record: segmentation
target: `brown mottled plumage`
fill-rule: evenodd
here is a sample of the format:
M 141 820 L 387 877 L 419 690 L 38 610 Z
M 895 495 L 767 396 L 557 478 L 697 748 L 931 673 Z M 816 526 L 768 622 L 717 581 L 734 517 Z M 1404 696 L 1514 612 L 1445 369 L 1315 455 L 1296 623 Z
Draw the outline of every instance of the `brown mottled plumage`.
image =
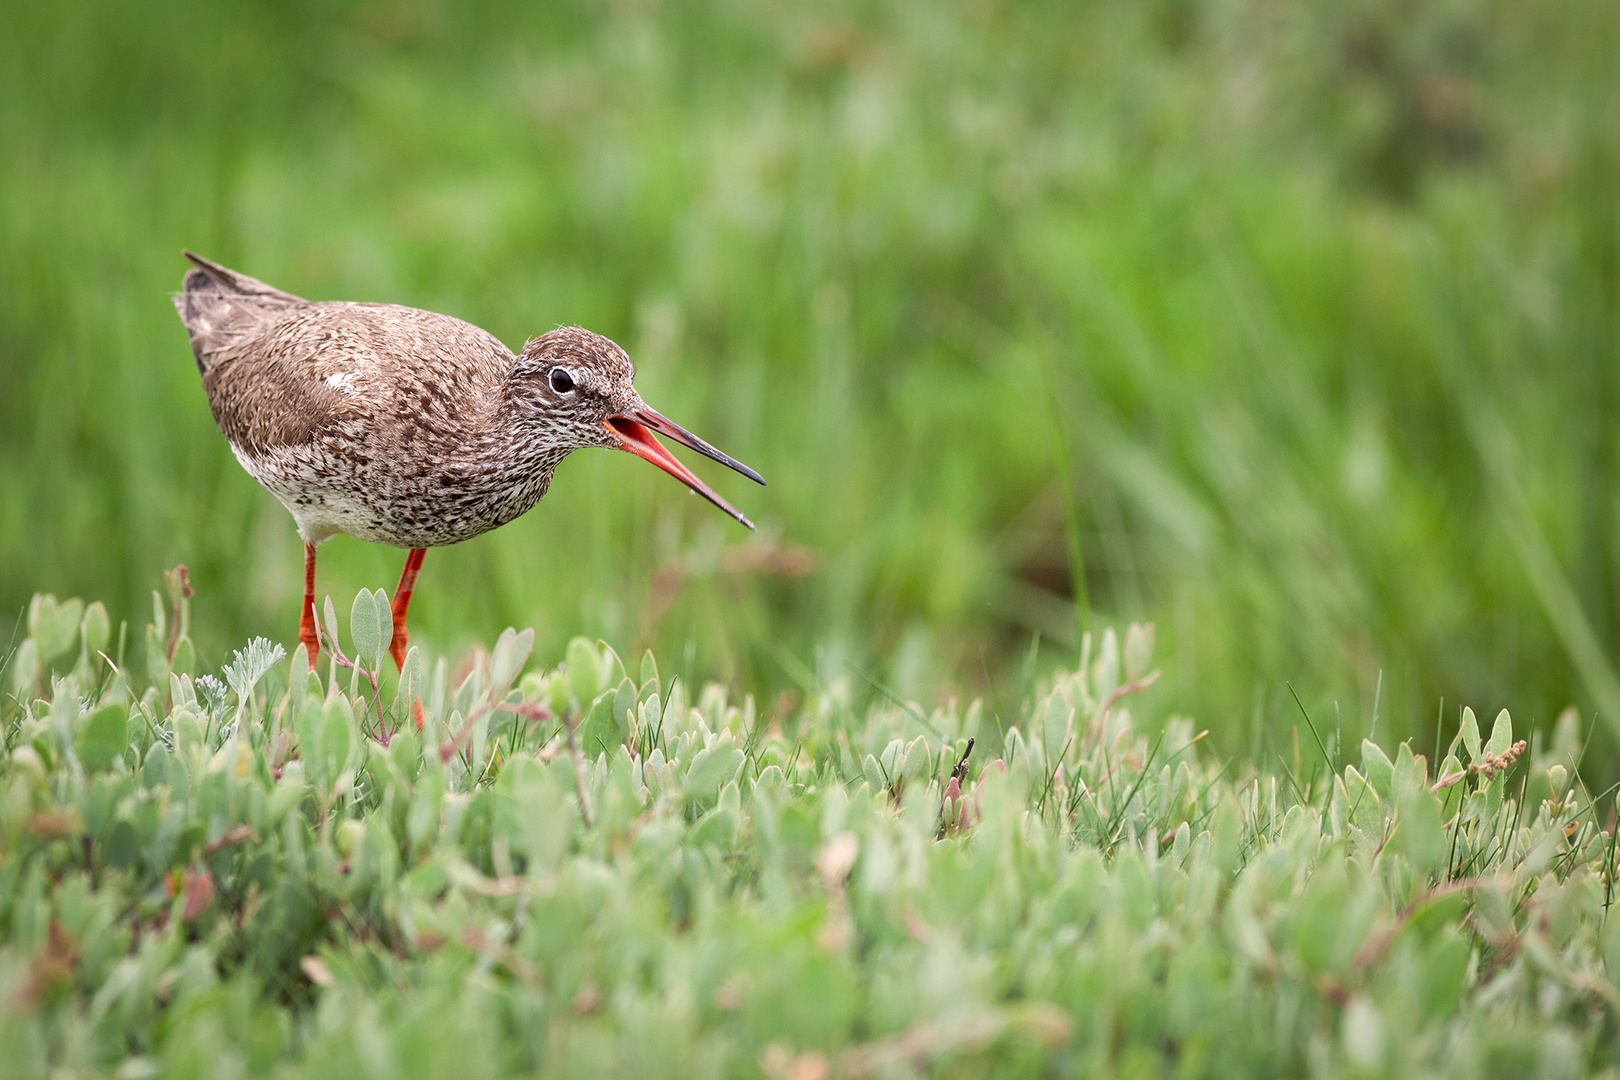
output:
M 336 534 L 414 549 L 395 599 L 395 660 L 403 662 L 405 609 L 422 549 L 465 540 L 506 523 L 532 508 L 545 493 L 557 465 L 571 450 L 594 446 L 628 450 L 670 472 L 746 526 L 753 525 L 672 457 L 651 433 L 658 431 L 763 483 L 760 476 L 644 406 L 632 385 L 634 369 L 623 350 L 607 338 L 575 327 L 556 330 L 529 341 L 517 356 L 492 335 L 458 318 L 391 304 L 307 301 L 188 253 L 193 265 L 176 300 L 218 426 L 242 465 L 289 509 L 306 544 L 306 599 L 301 636 L 314 663 L 313 594 L 314 546 Z

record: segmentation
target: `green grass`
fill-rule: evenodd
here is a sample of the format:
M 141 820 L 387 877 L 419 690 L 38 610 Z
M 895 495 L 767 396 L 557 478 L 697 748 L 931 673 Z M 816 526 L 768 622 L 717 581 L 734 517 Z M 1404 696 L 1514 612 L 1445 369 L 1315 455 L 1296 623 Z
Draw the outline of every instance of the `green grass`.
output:
M 1081 672 L 1055 671 L 988 705 L 955 701 L 931 711 L 831 670 L 794 710 L 767 710 L 715 683 L 701 688 L 583 638 L 536 660 L 532 632 L 511 632 L 451 670 L 415 649 L 397 683 L 387 658 L 386 596 L 368 591 L 355 600 L 341 644 L 352 670 L 325 658 L 315 675 L 262 640 L 248 644 L 218 676 L 187 673 L 189 600 L 159 614 L 148 632 L 148 690 L 98 605 L 35 601 L 27 640 L 8 669 L 0 801 L 0 1069 L 7 1077 L 494 1076 L 1539 1076 L 1614 1075 L 1620 1066 L 1620 925 L 1607 927 L 1615 853 L 1607 802 L 1576 779 L 1584 744 L 1572 714 L 1528 751 L 1505 712 L 1483 731 L 1469 711 L 1438 770 L 1409 748 L 1349 743 L 1321 716 L 1290 755 L 1259 771 L 1218 758 L 1190 720 L 1164 718 L 1148 632 L 1102 630 Z M 958 799 L 942 785 L 973 739 Z
M 0 20 L 0 613 L 19 613 L 35 590 L 106 597 L 114 620 L 140 624 L 154 566 L 186 562 L 206 598 L 192 636 L 211 667 L 248 636 L 292 638 L 300 554 L 287 514 L 242 473 L 215 431 L 170 305 L 186 245 L 302 295 L 400 301 L 467 316 L 514 344 L 559 322 L 581 322 L 626 344 L 648 401 L 763 471 L 770 488 L 715 481 L 763 526 L 760 544 L 627 455 L 577 454 L 537 512 L 489 537 L 429 555 L 413 614 L 420 639 L 447 653 L 528 624 L 545 656 L 581 633 L 635 656 L 650 646 L 691 684 L 715 677 L 765 699 L 814 693 L 794 675 L 850 663 L 912 697 L 1013 682 L 1038 631 L 1040 671 L 1074 663 L 1077 560 L 1099 620 L 1157 624 L 1167 708 L 1198 713 L 1222 752 L 1269 759 L 1299 721 L 1285 682 L 1357 735 L 1379 728 L 1432 754 L 1436 706 L 1449 741 L 1465 700 L 1548 730 L 1566 704 L 1604 724 L 1587 766 L 1612 775 L 1620 642 L 1615 417 L 1620 411 L 1620 231 L 1616 230 L 1620 25 L 1613 4 L 1353 3 L 1285 8 L 1253 2 L 756 4 L 177 3 L 5 4 Z M 338 539 L 322 551 L 322 588 L 343 597 L 393 580 L 401 554 Z

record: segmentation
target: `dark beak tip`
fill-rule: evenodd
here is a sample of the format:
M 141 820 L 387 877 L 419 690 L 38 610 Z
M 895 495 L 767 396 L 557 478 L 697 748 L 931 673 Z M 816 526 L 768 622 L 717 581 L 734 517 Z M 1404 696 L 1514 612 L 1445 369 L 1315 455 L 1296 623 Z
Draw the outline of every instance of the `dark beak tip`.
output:
M 625 414 L 626 418 L 642 424 L 653 431 L 667 436 L 684 446 L 712 459 L 763 486 L 767 483 L 757 471 L 714 447 L 704 440 L 643 404 L 637 411 Z

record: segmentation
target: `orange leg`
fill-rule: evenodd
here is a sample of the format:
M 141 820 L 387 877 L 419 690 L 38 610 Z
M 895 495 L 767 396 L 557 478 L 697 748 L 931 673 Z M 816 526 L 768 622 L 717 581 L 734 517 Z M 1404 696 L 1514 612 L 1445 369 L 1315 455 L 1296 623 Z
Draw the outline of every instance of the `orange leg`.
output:
M 305 542 L 305 592 L 301 614 L 299 640 L 306 648 L 310 670 L 314 670 L 319 652 L 319 643 L 316 628 L 314 604 L 316 553 L 314 545 Z
M 410 550 L 398 585 L 395 592 L 391 608 L 393 624 L 393 632 L 390 644 L 390 653 L 398 668 L 402 670 L 408 652 L 408 633 L 406 625 L 406 615 L 416 580 L 425 552 L 421 547 Z M 418 697 L 412 703 L 412 716 L 417 730 L 421 732 L 425 723 L 425 712 Z
M 392 602 L 393 633 L 390 644 L 390 653 L 399 669 L 403 669 L 408 647 L 408 634 L 406 626 L 407 611 L 425 552 L 424 548 L 412 548 L 408 556 Z

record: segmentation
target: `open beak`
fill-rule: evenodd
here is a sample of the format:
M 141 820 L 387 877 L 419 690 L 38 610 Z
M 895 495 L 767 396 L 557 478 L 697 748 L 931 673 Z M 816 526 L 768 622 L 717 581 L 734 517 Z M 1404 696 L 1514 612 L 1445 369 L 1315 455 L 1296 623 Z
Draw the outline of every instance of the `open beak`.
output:
M 716 449 L 690 432 L 668 420 L 647 406 L 641 405 L 622 414 L 608 418 L 604 423 L 618 440 L 619 448 L 638 456 L 662 469 L 682 482 L 749 529 L 755 529 L 754 524 L 709 487 L 669 452 L 655 436 L 656 432 L 723 464 L 762 485 L 766 482 L 757 472 Z

